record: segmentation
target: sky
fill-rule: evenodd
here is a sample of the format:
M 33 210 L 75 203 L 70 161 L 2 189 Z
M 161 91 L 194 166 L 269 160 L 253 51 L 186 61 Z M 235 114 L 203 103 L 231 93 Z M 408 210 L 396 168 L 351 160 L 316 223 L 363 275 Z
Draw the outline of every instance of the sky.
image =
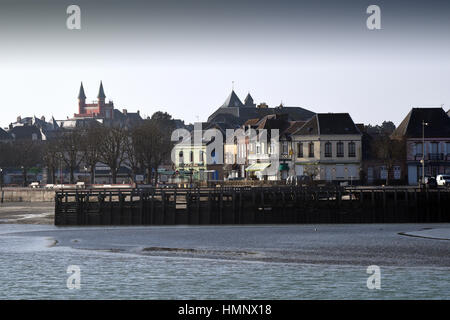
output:
M 77 112 L 77 95 L 82 80 L 88 101 L 96 99 L 100 81 L 103 81 L 106 97 L 113 100 L 117 109 L 138 110 L 146 117 L 161 109 L 186 122 L 204 121 L 222 104 L 231 91 L 233 80 L 235 90 L 242 101 L 249 91 L 257 103 L 265 102 L 272 106 L 300 106 L 315 112 L 349 112 L 355 122 L 375 124 L 391 119 L 397 126 L 412 107 L 444 105 L 445 110 L 450 109 L 450 2 L 437 0 L 426 1 L 330 0 L 300 1 L 230 0 L 226 1 L 206 0 L 122 1 L 0 0 L 0 81 L 1 109 L 0 126 L 5 127 L 20 115 L 64 119 Z M 66 8 L 73 3 L 81 8 L 81 30 L 68 30 Z M 369 30 L 366 25 L 368 5 L 378 5 L 381 10 L 381 30 Z

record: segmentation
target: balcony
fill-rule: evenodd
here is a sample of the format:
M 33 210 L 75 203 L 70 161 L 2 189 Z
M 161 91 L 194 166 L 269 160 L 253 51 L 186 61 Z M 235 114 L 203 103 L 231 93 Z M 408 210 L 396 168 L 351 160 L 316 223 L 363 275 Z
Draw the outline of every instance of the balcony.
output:
M 444 159 L 444 154 L 442 153 L 428 153 L 428 155 L 427 160 L 438 161 L 443 161 Z

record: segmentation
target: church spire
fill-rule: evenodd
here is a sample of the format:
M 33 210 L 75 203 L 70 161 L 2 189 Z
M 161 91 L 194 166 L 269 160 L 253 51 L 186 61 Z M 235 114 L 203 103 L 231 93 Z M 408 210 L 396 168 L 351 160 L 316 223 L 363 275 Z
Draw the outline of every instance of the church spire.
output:
M 103 87 L 102 82 L 101 80 L 99 91 L 98 96 L 97 98 L 100 99 L 104 99 L 106 98 Z
M 79 92 L 78 99 L 83 100 L 87 99 L 86 98 L 83 86 L 83 85 L 82 81 L 81 84 Z

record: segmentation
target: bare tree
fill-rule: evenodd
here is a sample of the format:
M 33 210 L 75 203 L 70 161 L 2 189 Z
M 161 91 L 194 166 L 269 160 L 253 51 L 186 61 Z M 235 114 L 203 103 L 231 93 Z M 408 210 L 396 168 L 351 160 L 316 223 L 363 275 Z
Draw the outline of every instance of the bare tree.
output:
M 42 141 L 24 140 L 19 140 L 14 142 L 11 146 L 11 166 L 21 168 L 23 177 L 23 186 L 28 186 L 28 171 L 33 167 L 42 167 Z
M 54 141 L 45 141 L 43 147 L 43 161 L 47 169 L 47 181 L 51 183 L 52 184 L 56 183 L 56 173 L 58 165 L 59 159 L 60 159 L 59 152 L 58 144 L 54 143 L 52 142 Z
M 155 172 L 155 184 L 158 184 L 158 178 L 157 169 L 165 160 L 169 159 L 173 144 L 170 139 L 171 133 L 173 126 L 171 121 L 147 119 L 140 126 L 135 128 L 133 132 L 133 141 L 134 149 L 137 155 L 136 157 L 147 174 L 147 183 L 151 184 L 153 180 L 153 176 L 152 173 Z
M 117 180 L 117 174 L 125 158 L 125 145 L 127 142 L 127 135 L 125 129 L 121 127 L 102 127 L 100 131 L 100 138 L 101 140 L 98 146 L 99 156 L 99 161 L 109 166 L 111 173 L 112 179 L 112 183 L 116 184 Z
M 56 143 L 57 143 L 60 153 L 62 159 L 66 166 L 69 170 L 70 174 L 70 184 L 73 184 L 75 181 L 74 174 L 75 170 L 79 167 L 83 160 L 83 156 L 82 147 L 83 139 L 82 130 L 78 128 L 72 130 L 68 130 L 61 133 Z
M 90 180 L 91 184 L 95 184 L 95 169 L 96 165 L 100 160 L 100 151 L 99 147 L 101 144 L 103 129 L 98 126 L 88 126 L 83 132 L 83 139 L 82 150 L 84 157 L 84 162 L 90 171 Z
M 404 160 L 406 155 L 406 144 L 404 140 L 398 140 L 392 139 L 386 134 L 381 134 L 374 138 L 372 145 L 372 151 L 376 158 L 382 161 L 387 170 L 386 179 L 386 185 L 389 185 L 389 176 L 390 172 L 392 172 L 394 164 L 400 162 Z

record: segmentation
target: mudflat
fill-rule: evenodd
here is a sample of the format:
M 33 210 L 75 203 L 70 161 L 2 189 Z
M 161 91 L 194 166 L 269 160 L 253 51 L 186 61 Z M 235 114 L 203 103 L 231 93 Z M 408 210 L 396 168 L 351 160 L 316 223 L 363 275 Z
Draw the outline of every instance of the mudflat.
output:
M 54 203 L 50 202 L 7 202 L 0 204 L 0 224 L 50 224 L 50 225 L 54 224 Z

